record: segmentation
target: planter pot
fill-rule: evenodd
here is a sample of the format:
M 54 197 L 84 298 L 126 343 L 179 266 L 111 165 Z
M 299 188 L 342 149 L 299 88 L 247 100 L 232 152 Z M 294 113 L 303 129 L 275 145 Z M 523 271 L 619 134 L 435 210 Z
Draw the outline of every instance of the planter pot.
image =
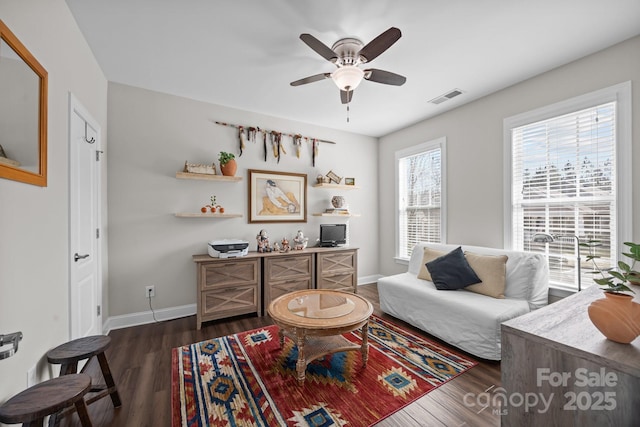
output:
M 628 344 L 640 335 L 640 305 L 632 301 L 633 297 L 625 294 L 616 294 L 608 292 L 604 292 L 605 298 L 596 300 L 591 303 L 588 308 L 588 314 L 591 321 L 602 334 L 609 340 L 620 343 Z
M 224 176 L 235 176 L 235 174 L 237 170 L 237 164 L 235 160 L 236 159 L 231 159 L 224 165 L 220 165 L 220 167 L 221 171 Z

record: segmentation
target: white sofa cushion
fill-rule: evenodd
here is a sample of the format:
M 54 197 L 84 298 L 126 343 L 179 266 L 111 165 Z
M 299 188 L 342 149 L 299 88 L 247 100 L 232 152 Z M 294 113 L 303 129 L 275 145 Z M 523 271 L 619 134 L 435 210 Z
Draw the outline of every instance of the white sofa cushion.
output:
M 419 243 L 414 248 L 407 272 L 378 279 L 378 290 L 381 308 L 384 312 L 403 320 L 463 350 L 482 358 L 494 360 L 501 360 L 501 323 L 546 305 L 548 301 L 548 269 L 545 258 L 540 254 L 462 245 L 463 251 L 484 255 L 499 256 L 506 255 L 504 299 L 494 298 L 462 289 L 454 291 L 438 291 L 432 282 L 416 277 L 421 267 L 425 247 L 446 253 L 461 245 L 431 244 Z
M 463 350 L 482 358 L 493 360 L 501 360 L 500 326 L 502 322 L 529 312 L 527 301 L 514 299 L 498 299 L 463 290 L 451 291 L 438 291 L 432 282 L 419 279 L 413 273 L 404 273 L 386 277 L 378 280 L 378 289 L 382 311 L 407 322 Z
M 420 269 L 425 246 L 437 251 L 448 252 L 459 246 L 465 251 L 483 255 L 506 255 L 508 258 L 506 266 L 505 299 L 522 299 L 527 301 L 532 311 L 548 304 L 548 289 L 549 275 L 546 260 L 542 254 L 473 246 L 446 244 L 418 243 L 413 250 L 408 269 L 409 272 L 417 276 Z

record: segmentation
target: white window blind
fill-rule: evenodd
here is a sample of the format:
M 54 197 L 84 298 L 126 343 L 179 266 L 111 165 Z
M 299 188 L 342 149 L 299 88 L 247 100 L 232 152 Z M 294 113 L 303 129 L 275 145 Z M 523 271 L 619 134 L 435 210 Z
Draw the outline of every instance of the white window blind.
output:
M 511 129 L 512 147 L 512 239 L 514 249 L 545 253 L 549 261 L 551 283 L 559 287 L 576 289 L 577 275 L 574 235 L 582 240 L 599 240 L 602 244 L 597 248 L 598 264 L 603 269 L 615 264 L 617 246 L 616 213 L 616 102 L 609 102 L 592 107 Z M 533 242 L 532 238 L 538 231 L 565 237 L 548 244 Z M 586 251 L 582 257 L 583 282 L 589 282 L 594 277 L 589 273 L 593 267 L 585 261 Z
M 397 153 L 398 187 L 398 209 L 397 216 L 398 226 L 397 257 L 405 260 L 410 257 L 413 246 L 419 242 L 428 242 L 437 243 L 442 242 L 442 237 L 443 222 L 442 218 L 443 184 L 442 179 L 443 143 L 438 143 L 419 146 L 414 152 Z

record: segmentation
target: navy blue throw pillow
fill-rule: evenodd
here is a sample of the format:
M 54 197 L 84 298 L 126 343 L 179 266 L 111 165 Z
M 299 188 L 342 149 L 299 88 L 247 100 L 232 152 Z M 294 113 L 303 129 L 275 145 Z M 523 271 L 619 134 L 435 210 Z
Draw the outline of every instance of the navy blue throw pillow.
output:
M 472 284 L 482 283 L 480 279 L 467 261 L 461 248 L 461 246 L 448 253 L 425 264 L 431 276 L 433 282 L 438 290 L 454 290 L 461 289 Z

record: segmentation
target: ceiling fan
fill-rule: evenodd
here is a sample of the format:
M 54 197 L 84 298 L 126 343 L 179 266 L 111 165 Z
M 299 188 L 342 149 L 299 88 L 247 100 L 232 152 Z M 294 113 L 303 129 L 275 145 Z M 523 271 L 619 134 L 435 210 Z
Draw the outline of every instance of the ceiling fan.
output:
M 347 105 L 352 99 L 354 89 L 360 84 L 363 79 L 379 83 L 398 86 L 402 85 L 407 81 L 405 77 L 391 72 L 377 69 L 361 69 L 360 65 L 370 62 L 392 46 L 401 36 L 401 31 L 397 28 L 391 27 L 366 45 L 357 38 L 343 38 L 334 43 L 331 49 L 310 34 L 301 34 L 300 39 L 321 56 L 339 67 L 332 73 L 321 73 L 291 82 L 291 86 L 297 86 L 331 78 L 340 90 L 341 102 Z

